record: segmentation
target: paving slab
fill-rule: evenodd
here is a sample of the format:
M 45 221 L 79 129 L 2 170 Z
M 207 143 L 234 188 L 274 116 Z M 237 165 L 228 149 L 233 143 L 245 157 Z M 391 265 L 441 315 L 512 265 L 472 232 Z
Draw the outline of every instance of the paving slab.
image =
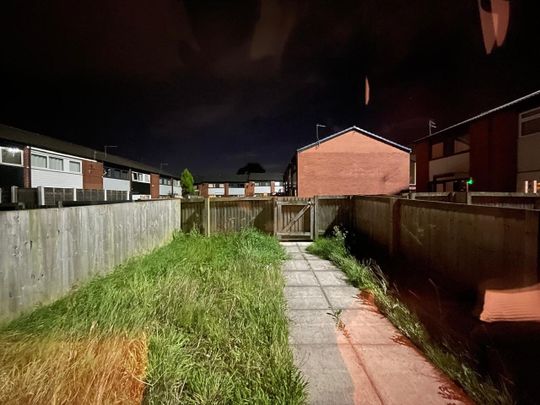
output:
M 345 286 L 349 285 L 347 278 L 343 272 L 339 271 L 318 271 L 314 273 L 317 279 L 321 286 Z
M 295 362 L 299 366 L 308 382 L 308 400 L 310 404 L 333 405 L 354 404 L 354 396 L 355 386 L 347 367 L 341 357 L 338 346 L 335 344 L 317 345 L 292 345 L 293 354 Z
M 305 259 L 302 253 L 298 252 L 288 252 L 288 255 L 290 259 L 295 260 L 305 260 Z
M 364 305 L 362 301 L 357 297 L 359 292 L 355 287 L 348 285 L 350 286 L 329 286 L 323 287 L 324 292 L 329 301 L 331 305 L 334 309 L 339 309 L 344 310 L 349 309 L 360 308 Z
M 316 271 L 319 270 L 339 270 L 337 267 L 330 262 L 326 260 L 322 260 L 318 259 L 316 260 L 308 260 L 308 262 L 312 269 Z
M 307 271 L 311 272 L 311 268 L 306 260 L 293 260 L 291 259 L 284 262 L 283 266 L 283 270 L 286 271 Z
M 293 287 L 287 286 L 284 291 L 287 302 L 288 308 L 293 310 L 298 309 L 328 309 L 329 305 L 320 287 L 298 286 Z
M 306 252 L 302 252 L 304 256 L 305 259 L 310 260 L 319 260 L 321 259 L 317 256 Z
M 289 271 L 284 273 L 285 278 L 287 286 L 314 286 L 318 287 L 319 283 L 317 279 L 313 273 L 308 271 Z
M 291 325 L 296 325 L 291 330 L 289 341 L 292 344 L 336 344 L 336 324 L 334 319 L 329 314 L 329 310 L 289 310 L 288 315 Z
M 285 246 L 285 251 L 289 253 L 301 253 L 300 248 L 296 246 Z

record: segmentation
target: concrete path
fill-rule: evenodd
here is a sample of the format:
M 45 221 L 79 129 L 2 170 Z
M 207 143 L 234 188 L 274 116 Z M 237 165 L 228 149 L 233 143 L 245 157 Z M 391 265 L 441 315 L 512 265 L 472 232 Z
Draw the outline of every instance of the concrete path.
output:
M 307 242 L 282 242 L 290 257 L 283 267 L 286 280 L 285 294 L 287 301 L 290 324 L 290 342 L 296 363 L 308 381 L 309 404 L 415 404 L 456 404 L 471 403 L 459 388 L 427 361 L 419 351 L 410 344 L 372 304 L 361 298 L 357 289 L 348 284 L 345 275 L 330 262 L 306 253 Z

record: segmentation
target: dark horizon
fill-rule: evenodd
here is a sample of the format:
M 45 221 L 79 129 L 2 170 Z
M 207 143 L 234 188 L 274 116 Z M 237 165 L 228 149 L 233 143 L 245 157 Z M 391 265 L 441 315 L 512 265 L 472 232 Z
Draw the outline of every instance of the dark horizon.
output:
M 226 5 L 209 1 L 160 0 L 155 2 L 111 0 L 75 3 L 59 0 L 44 4 L 38 1 L 4 1 L 0 15 L 0 48 L 4 59 L 0 68 L 0 83 L 4 94 L 0 117 L 2 123 L 102 150 L 104 145 L 118 145 L 112 153 L 156 166 L 167 162 L 166 170 L 179 173 L 185 166 L 197 175 L 234 173 L 247 162 L 258 161 L 269 173 L 283 170 L 296 149 L 315 141 L 315 123 L 326 124 L 321 136 L 355 125 L 405 145 L 427 134 L 428 120 L 435 119 L 439 129 L 540 89 L 537 18 L 540 5 L 511 0 L 507 32 L 501 42 L 490 46 L 481 22 L 479 4 L 463 0 L 441 6 L 425 0 L 404 3 L 352 2 L 245 0 Z M 369 104 L 365 103 L 366 76 L 369 82 Z M 490 1 L 479 2 L 483 10 L 489 10 Z

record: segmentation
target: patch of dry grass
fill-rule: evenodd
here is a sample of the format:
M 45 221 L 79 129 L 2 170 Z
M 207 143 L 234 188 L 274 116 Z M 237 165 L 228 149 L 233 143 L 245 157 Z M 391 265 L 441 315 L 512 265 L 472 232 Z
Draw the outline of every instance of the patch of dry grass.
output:
M 136 338 L 125 336 L 93 336 L 82 338 L 59 336 L 33 337 L 12 335 L 7 337 L 3 336 L 0 342 L 0 404 L 141 404 L 145 387 L 144 381 L 147 362 L 147 340 L 144 335 Z

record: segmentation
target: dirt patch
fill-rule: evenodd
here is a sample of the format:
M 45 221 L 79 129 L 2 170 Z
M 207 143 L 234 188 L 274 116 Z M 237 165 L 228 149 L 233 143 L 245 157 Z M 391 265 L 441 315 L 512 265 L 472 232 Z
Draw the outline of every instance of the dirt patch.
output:
M 144 380 L 147 362 L 147 340 L 144 335 L 136 338 L 124 336 L 83 338 L 45 338 L 16 336 L 9 339 L 3 338 L 0 342 L 0 404 L 141 404 L 145 387 Z

